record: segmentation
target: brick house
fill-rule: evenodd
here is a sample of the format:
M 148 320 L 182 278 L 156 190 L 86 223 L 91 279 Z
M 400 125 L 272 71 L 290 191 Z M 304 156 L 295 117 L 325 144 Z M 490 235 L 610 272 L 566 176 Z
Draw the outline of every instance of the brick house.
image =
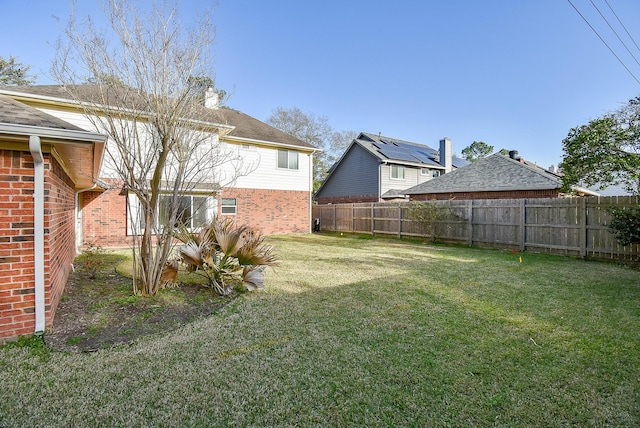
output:
M 141 230 L 135 215 L 137 208 L 135 202 L 108 164 L 109 141 L 104 132 L 87 118 L 81 105 L 69 97 L 64 87 L 55 85 L 0 88 L 0 137 L 1 161 L 0 184 L 5 190 L 0 197 L 0 227 L 3 231 L 0 243 L 0 276 L 11 278 L 10 283 L 0 285 L 0 340 L 44 330 L 51 322 L 77 250 L 84 244 L 97 244 L 103 247 L 123 247 L 130 243 L 132 234 Z M 206 121 L 208 129 L 215 129 L 208 138 L 232 152 L 235 160 L 246 161 L 252 168 L 224 185 L 205 181 L 196 185 L 182 199 L 191 225 L 195 227 L 217 215 L 233 218 L 237 223 L 249 225 L 265 234 L 292 233 L 309 233 L 311 228 L 312 162 L 316 148 L 241 112 L 219 107 L 208 98 L 203 106 L 199 106 L 198 119 Z M 39 246 L 37 190 L 34 197 L 34 174 L 39 168 L 43 167 L 45 179 L 43 242 L 44 256 L 37 255 Z M 43 161 L 36 163 L 28 141 L 40 139 Z M 86 85 L 87 102 L 91 102 L 94 85 Z M 128 108 L 111 104 L 109 108 Z
M 507 156 L 496 153 L 450 173 L 404 190 L 411 200 L 422 201 L 426 200 L 473 199 L 508 199 L 531 198 L 553 198 L 561 196 L 562 181 L 560 176 L 542 168 L 519 157 L 517 152 L 513 151 Z M 573 189 L 577 194 L 597 195 L 597 193 L 577 187 Z
M 312 158 L 316 148 L 239 111 L 218 107 L 214 102 L 198 113 L 217 129 L 215 138 L 237 151 L 238 157 L 254 163 L 256 167 L 250 173 L 240 176 L 231 184 L 217 189 L 214 183 L 205 183 L 194 190 L 189 202 L 195 214 L 197 201 L 206 207 L 206 219 L 216 215 L 231 216 L 239 223 L 247 224 L 266 234 L 310 232 L 312 189 Z M 126 237 L 136 232 L 136 225 L 131 223 L 129 214 L 137 208 L 126 204 L 127 195 L 117 177 L 103 166 L 99 176 L 100 180 L 95 188 L 79 194 L 78 242 L 83 243 L 99 242 L 102 247 L 125 246 L 128 241 Z M 0 93 L 84 129 L 100 132 L 88 122 L 81 107 L 69 97 L 64 87 L 56 85 L 30 86 L 0 88 Z M 93 85 L 86 85 L 87 102 L 91 100 Z
M 76 256 L 75 239 L 75 198 L 77 190 L 91 186 L 98 175 L 106 137 L 96 133 L 88 132 L 38 110 L 0 95 L 0 214 L 0 276 L 3 280 L 0 286 L 0 343 L 7 339 L 43 330 L 51 325 L 57 305 L 64 289 L 73 260 Z

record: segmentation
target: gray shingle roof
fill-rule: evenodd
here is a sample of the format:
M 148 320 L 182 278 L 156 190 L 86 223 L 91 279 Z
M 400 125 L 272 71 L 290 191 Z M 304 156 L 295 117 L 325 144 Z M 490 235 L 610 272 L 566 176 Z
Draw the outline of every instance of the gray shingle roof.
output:
M 82 129 L 75 126 L 48 114 L 44 113 L 37 109 L 26 105 L 4 95 L 0 95 L 0 123 L 5 123 L 58 129 L 82 131 Z
M 559 189 L 562 184 L 559 177 L 541 168 L 528 165 L 499 154 L 495 154 L 485 158 L 481 159 L 469 165 L 405 190 L 404 194 L 421 194 L 444 193 L 528 190 Z
M 240 138 L 285 145 L 313 150 L 315 147 L 269 125 L 239 111 L 225 108 L 210 109 L 203 106 L 194 106 L 192 117 L 188 118 L 220 125 L 229 125 L 235 127 L 228 135 Z M 109 87 L 109 91 L 103 91 L 99 85 L 75 85 L 73 89 L 74 94 L 84 101 L 99 104 L 115 107 L 141 111 L 150 111 L 146 104 L 145 97 L 136 96 L 137 91 L 131 88 L 117 87 Z M 74 103 L 68 88 L 61 85 L 34 85 L 28 86 L 0 87 L 0 92 L 15 94 L 28 94 L 37 97 L 46 97 L 68 102 Z

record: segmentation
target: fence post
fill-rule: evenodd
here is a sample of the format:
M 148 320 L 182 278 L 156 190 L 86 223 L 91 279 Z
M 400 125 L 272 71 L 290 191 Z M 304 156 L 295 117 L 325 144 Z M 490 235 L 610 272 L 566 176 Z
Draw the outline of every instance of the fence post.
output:
M 579 235 L 580 256 L 584 258 L 587 256 L 587 210 L 586 197 L 581 197 L 580 200 L 578 216 L 579 216 L 579 229 L 580 237 Z
M 526 247 L 526 203 L 527 199 L 521 199 L 519 204 L 520 210 L 520 218 L 519 239 L 520 251 L 525 251 Z
M 401 204 L 398 204 L 398 238 L 401 238 L 402 236 L 402 208 Z
M 351 232 L 354 233 L 355 231 L 355 203 L 352 203 L 351 216 L 352 216 L 351 225 Z
M 470 247 L 473 246 L 473 201 L 474 200 L 471 199 L 467 200 L 466 214 L 467 216 L 467 226 L 468 240 L 468 244 Z
M 372 202 L 371 205 L 371 210 L 370 214 L 371 220 L 371 235 L 374 236 L 375 236 L 375 230 L 374 211 L 374 202 Z

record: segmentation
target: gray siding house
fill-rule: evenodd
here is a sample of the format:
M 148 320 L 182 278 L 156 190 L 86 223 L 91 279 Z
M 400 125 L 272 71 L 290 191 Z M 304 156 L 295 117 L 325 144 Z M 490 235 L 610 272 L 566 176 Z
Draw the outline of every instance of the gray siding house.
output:
M 469 164 L 466 161 L 452 155 L 452 142 L 447 137 L 441 140 L 439 150 L 420 144 L 363 132 L 358 135 L 335 165 L 331 169 L 327 177 L 315 195 L 316 202 L 320 204 L 355 202 L 377 202 L 406 198 L 404 190 Z

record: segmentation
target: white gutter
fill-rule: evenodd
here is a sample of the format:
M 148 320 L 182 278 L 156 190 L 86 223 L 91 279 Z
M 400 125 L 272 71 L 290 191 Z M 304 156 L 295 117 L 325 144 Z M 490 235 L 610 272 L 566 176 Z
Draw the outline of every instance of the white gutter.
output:
M 29 147 L 34 163 L 34 191 L 33 195 L 34 201 L 34 271 L 35 293 L 35 324 L 34 333 L 45 331 L 45 297 L 44 274 L 44 160 L 41 148 L 40 136 L 31 135 L 29 138 Z

